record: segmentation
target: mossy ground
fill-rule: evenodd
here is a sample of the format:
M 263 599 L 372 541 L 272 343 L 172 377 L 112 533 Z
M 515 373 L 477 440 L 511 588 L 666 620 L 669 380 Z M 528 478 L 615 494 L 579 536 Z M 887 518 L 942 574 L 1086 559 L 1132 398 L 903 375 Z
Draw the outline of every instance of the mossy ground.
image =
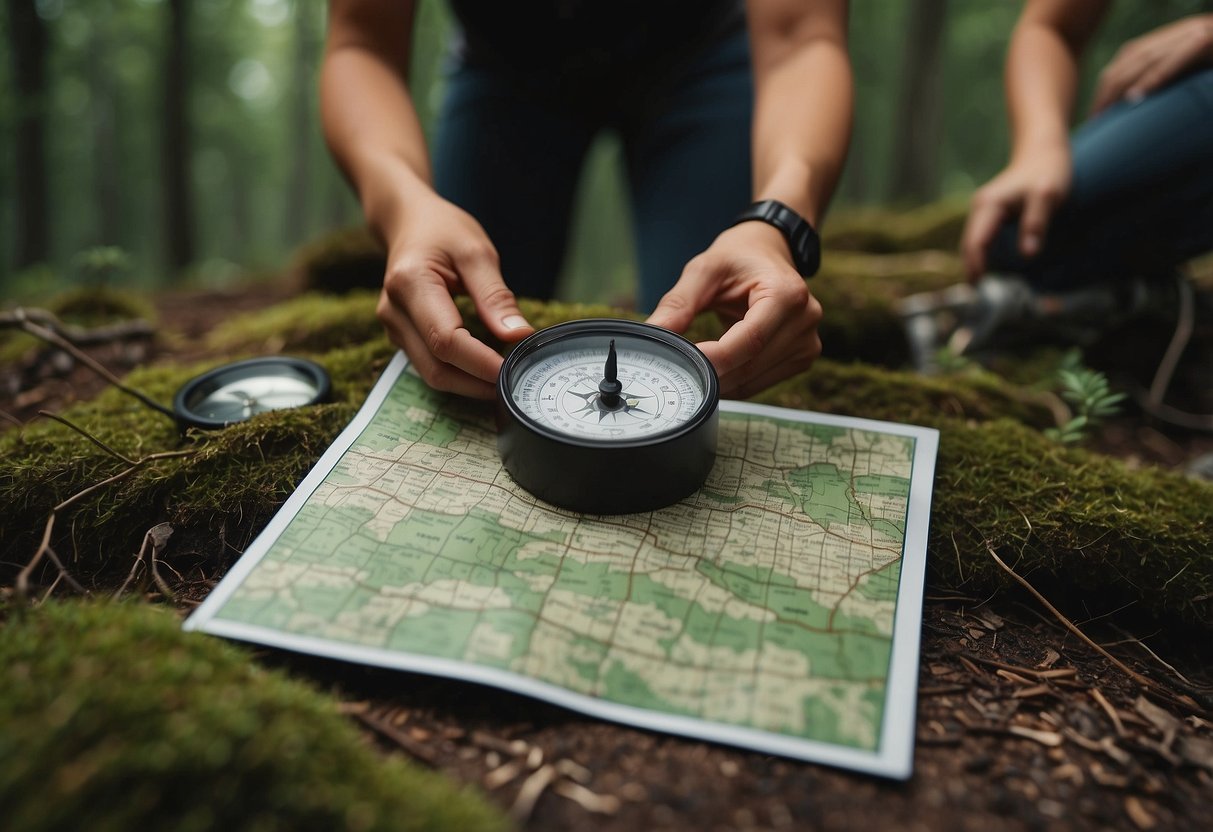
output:
M 406 802 L 434 829 L 491 828 L 496 822 L 473 800 L 366 752 L 333 711 L 332 701 L 261 670 L 239 649 L 181 634 L 171 616 L 131 604 L 111 606 L 53 600 L 40 608 L 0 608 L 0 664 L 6 677 L 0 720 L 21 730 L 0 734 L 0 807 L 30 829 L 59 828 L 81 818 L 94 819 L 93 828 L 132 828 L 176 812 L 173 828 L 212 828 L 232 817 L 234 828 L 402 828 L 402 823 L 379 823 Z M 828 312 L 823 332 L 827 355 L 811 371 L 764 392 L 759 400 L 777 405 L 935 426 L 942 431 L 929 544 L 930 590 L 984 594 L 1009 582 L 988 554 L 991 548 L 1065 608 L 1095 612 L 1124 606 L 1166 622 L 1175 638 L 1207 639 L 1213 579 L 1213 486 L 1054 444 L 1039 431 L 1056 420 L 1032 370 L 1011 380 L 974 369 L 930 380 L 899 369 L 907 356 L 894 306 L 901 296 L 953 284 L 960 273 L 954 255 L 911 251 L 956 231 L 943 210 L 900 231 L 903 242 L 862 243 L 893 254 L 832 251 L 813 287 Z M 355 288 L 341 264 L 350 251 L 326 252 L 321 247 L 307 255 L 323 259 L 329 282 L 346 290 L 341 296 L 313 291 L 258 313 L 229 320 L 206 339 L 212 361 L 147 367 L 130 373 L 126 383 L 165 403 L 185 380 L 221 361 L 271 351 L 314 357 L 335 380 L 332 401 L 312 408 L 266 414 L 223 431 L 182 436 L 171 421 L 112 389 L 61 414 L 128 459 L 183 449 L 191 454 L 153 461 L 82 500 L 58 519 L 52 543 L 75 577 L 96 594 L 110 594 L 123 583 L 148 528 L 167 521 L 176 531 L 162 557 L 188 587 L 207 584 L 226 571 L 349 420 L 394 352 L 374 318 L 375 291 Z M 43 419 L 0 434 L 0 586 L 12 586 L 16 573 L 32 556 L 51 508 L 82 489 L 128 469 L 128 464 L 59 422 Z M 601 306 L 523 302 L 523 312 L 538 327 L 573 318 L 630 314 Z M 336 768 L 342 774 L 300 799 L 320 825 L 259 823 Z M 695 339 L 715 337 L 720 325 L 709 315 L 694 324 Z M 345 240 L 369 276 L 366 237 Z M 32 577 L 43 592 L 56 575 L 48 566 Z M 487 336 L 465 302 L 460 307 L 477 336 Z M 472 819 L 437 813 L 443 800 Z M 237 801 L 248 810 L 223 816 Z M 321 753 L 311 761 L 298 744 Z M 264 738 L 248 726 L 269 725 Z
M 1135 595 L 1140 609 L 1207 624 L 1208 604 L 1193 600 L 1213 590 L 1213 558 L 1206 543 L 1213 537 L 1213 487 L 1153 470 L 1135 470 L 1085 451 L 1062 449 L 1039 434 L 1054 419 L 1040 394 L 976 369 L 948 377 L 926 379 L 905 371 L 823 359 L 810 371 L 763 393 L 759 400 L 783 406 L 937 426 L 943 433 L 933 513 L 930 558 L 933 582 L 939 587 L 984 590 L 1003 582 L 985 547 L 1014 547 L 1023 571 L 1062 580 L 1079 596 Z M 147 529 L 160 522 L 227 540 L 246 540 L 264 524 L 357 409 L 393 350 L 373 321 L 374 293 L 362 290 L 339 298 L 308 294 L 267 311 L 231 321 L 210 338 L 215 353 L 238 358 L 274 339 L 279 349 L 316 358 L 334 376 L 334 401 L 312 408 L 267 414 L 223 431 L 181 437 L 171 421 L 112 389 L 62 415 L 131 459 L 172 450 L 192 449 L 193 454 L 155 461 L 84 500 L 59 525 L 58 549 L 78 576 L 102 587 L 125 575 Z M 8 575 L 31 554 L 50 508 L 85 486 L 120 472 L 128 465 L 59 423 L 43 420 L 0 436 L 8 475 L 0 485 L 0 511 L 9 519 L 0 534 Z M 126 381 L 165 402 L 178 386 L 205 366 L 167 366 L 136 370 Z M 539 327 L 567 319 L 614 313 L 607 307 L 523 302 L 524 312 Z M 206 563 L 207 573 L 223 572 L 235 555 L 229 547 L 217 546 Z M 694 337 L 711 337 L 719 326 L 710 316 L 696 323 Z M 1184 581 L 1167 580 L 1182 571 Z
M 176 614 L 139 603 L 53 602 L 34 609 L 9 609 L 0 641 L 0 725 L 0 800 L 4 828 L 26 832 L 73 829 L 121 832 L 134 829 L 213 830 L 499 830 L 509 825 L 481 799 L 443 777 L 394 758 L 386 759 L 365 745 L 355 729 L 338 713 L 335 701 L 278 672 L 261 669 L 246 652 L 214 638 L 182 633 Z

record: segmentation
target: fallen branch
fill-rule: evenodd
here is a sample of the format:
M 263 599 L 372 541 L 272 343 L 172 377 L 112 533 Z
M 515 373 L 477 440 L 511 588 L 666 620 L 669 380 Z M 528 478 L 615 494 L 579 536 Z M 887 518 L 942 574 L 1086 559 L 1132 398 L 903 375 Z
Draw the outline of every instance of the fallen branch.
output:
M 134 461 L 113 449 L 80 427 L 61 417 L 43 413 L 79 433 L 112 455 L 128 464 L 127 468 L 116 474 L 75 493 L 52 508 L 45 525 L 43 535 L 37 550 L 18 575 L 15 584 L 15 596 L 25 602 L 29 597 L 29 580 L 34 570 L 44 557 L 50 559 L 58 569 L 61 576 L 77 592 L 87 595 L 87 590 L 72 577 L 51 546 L 52 531 L 59 514 L 95 491 L 126 478 L 147 464 L 163 459 L 190 456 L 197 453 L 197 449 L 191 449 L 150 454 Z
M 34 318 L 39 317 L 38 310 L 27 310 L 19 308 L 12 313 L 7 314 L 0 318 L 0 323 L 18 326 L 24 331 L 65 351 L 123 392 L 135 398 L 148 407 L 176 420 L 172 410 L 156 402 L 140 392 L 127 386 L 101 364 L 88 355 L 52 327 L 37 322 Z
M 1054 616 L 1066 629 L 1128 676 L 1141 687 L 1182 706 L 1202 705 L 1186 694 L 1181 698 L 1157 683 L 1130 668 L 1089 637 L 1045 598 L 1040 592 L 1002 560 L 992 547 L 987 544 L 987 551 L 998 566 L 1024 588 Z

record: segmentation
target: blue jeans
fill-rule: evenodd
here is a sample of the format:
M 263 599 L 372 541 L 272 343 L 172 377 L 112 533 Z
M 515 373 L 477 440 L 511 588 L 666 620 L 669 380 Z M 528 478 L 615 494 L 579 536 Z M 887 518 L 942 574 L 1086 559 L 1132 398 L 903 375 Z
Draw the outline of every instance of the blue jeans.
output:
M 482 224 L 499 252 L 504 280 L 518 296 L 550 298 L 565 254 L 577 181 L 590 143 L 601 130 L 616 130 L 621 138 L 629 184 L 639 270 L 638 308 L 649 311 L 677 279 L 688 260 L 706 248 L 751 200 L 750 131 L 753 94 L 746 32 L 734 29 L 675 62 L 651 71 L 622 66 L 590 68 L 582 74 L 554 71 L 544 73 L 458 61 L 450 73 L 434 146 L 435 186 L 441 195 L 468 211 Z
M 1051 220 L 1041 253 L 1027 260 L 1017 251 L 1018 223 L 1004 225 L 989 248 L 990 271 L 1019 274 L 1040 290 L 1066 290 L 1088 285 L 1164 276 L 1184 261 L 1213 249 L 1213 68 L 1188 75 L 1136 103 L 1120 102 L 1081 126 L 1072 137 L 1073 173 L 1072 189 Z

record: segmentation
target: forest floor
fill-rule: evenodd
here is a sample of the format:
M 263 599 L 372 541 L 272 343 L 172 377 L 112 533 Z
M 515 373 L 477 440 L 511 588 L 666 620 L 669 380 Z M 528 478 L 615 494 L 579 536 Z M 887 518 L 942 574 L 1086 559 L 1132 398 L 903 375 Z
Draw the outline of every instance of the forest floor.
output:
M 487 687 L 265 651 L 258 658 L 335 692 L 347 713 L 385 753 L 400 753 L 480 788 L 530 830 L 738 829 L 969 829 L 985 831 L 1032 829 L 1206 829 L 1213 814 L 1213 719 L 1208 696 L 1213 678 L 1213 643 L 1167 638 L 1167 622 L 1136 619 L 1130 609 L 1111 618 L 1090 618 L 1073 598 L 1058 605 L 1107 655 L 1099 653 L 1028 592 L 1005 590 L 985 599 L 941 594 L 928 585 L 923 624 L 913 778 L 892 782 L 807 763 L 623 727 Z M 205 359 L 201 336 L 232 314 L 264 308 L 290 295 L 290 286 L 259 283 L 244 290 L 174 292 L 157 297 L 158 327 L 175 337 L 156 339 L 144 354 L 99 349 L 92 354 L 118 371 L 125 362 Z M 1213 450 L 1213 436 L 1165 429 L 1130 413 L 1106 427 L 1096 446 L 1135 464 L 1181 469 L 1192 459 Z M 10 413 L 22 420 L 96 393 L 105 383 L 79 367 L 67 375 L 32 380 L 16 395 Z M 215 577 L 187 576 L 176 589 L 183 615 L 210 590 Z M 1110 661 L 1108 655 L 1149 679 L 1148 689 Z

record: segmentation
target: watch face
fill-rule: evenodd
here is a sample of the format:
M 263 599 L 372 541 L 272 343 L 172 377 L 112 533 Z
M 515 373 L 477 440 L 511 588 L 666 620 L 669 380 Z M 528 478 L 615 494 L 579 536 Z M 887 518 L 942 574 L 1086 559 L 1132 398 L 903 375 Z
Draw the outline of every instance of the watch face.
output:
M 327 373 L 314 362 L 288 357 L 267 357 L 238 362 L 222 366 L 190 380 L 178 392 L 174 401 L 174 411 L 182 427 L 219 428 L 267 411 L 303 406 L 324 400 L 329 395 L 331 384 Z

